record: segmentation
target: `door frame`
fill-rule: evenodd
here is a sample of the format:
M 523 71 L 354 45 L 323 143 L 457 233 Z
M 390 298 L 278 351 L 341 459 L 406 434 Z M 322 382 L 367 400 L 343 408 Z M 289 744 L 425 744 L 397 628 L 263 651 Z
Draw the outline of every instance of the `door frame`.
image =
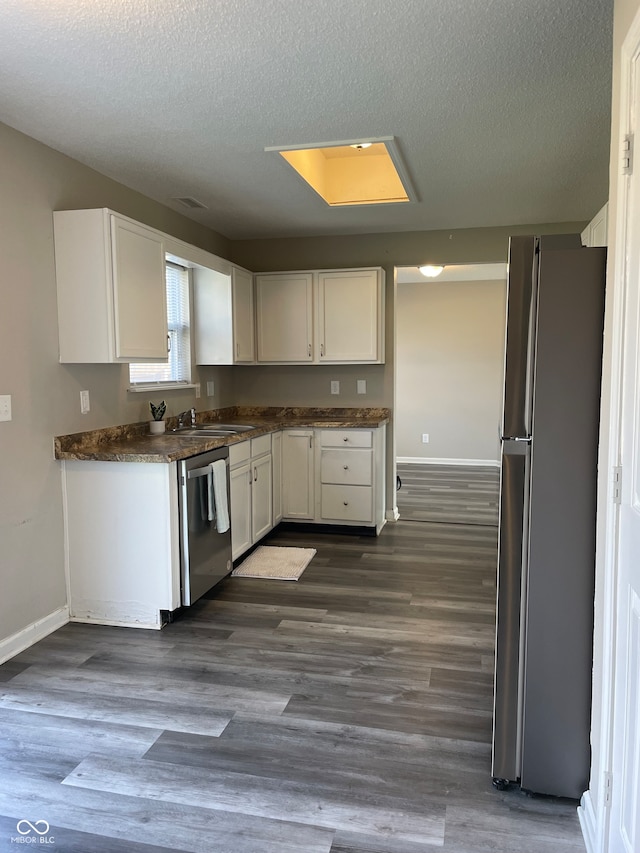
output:
M 598 496 L 592 728 L 592 764 L 589 790 L 583 795 L 578 813 L 588 853 L 614 853 L 611 820 L 611 795 L 621 780 L 614 778 L 614 744 L 625 721 L 624 709 L 616 707 L 615 697 L 621 680 L 625 678 L 616 648 L 620 558 L 618 492 L 615 471 L 621 463 L 623 355 L 625 342 L 624 329 L 628 284 L 627 258 L 633 235 L 629 234 L 629 176 L 622 171 L 622 140 L 635 129 L 632 106 L 634 61 L 640 61 L 640 12 L 638 12 L 623 43 L 619 58 L 614 56 L 620 72 L 619 123 L 612 130 L 611 163 L 616 189 L 615 209 L 610 210 L 604 342 L 600 442 L 598 464 Z

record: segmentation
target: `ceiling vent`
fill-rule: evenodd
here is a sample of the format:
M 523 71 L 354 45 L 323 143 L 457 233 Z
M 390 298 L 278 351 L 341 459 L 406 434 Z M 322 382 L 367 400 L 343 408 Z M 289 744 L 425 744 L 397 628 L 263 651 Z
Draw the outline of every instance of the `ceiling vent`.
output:
M 208 209 L 205 204 L 192 197 L 177 197 L 172 200 L 176 202 L 184 207 L 191 210 L 196 209 Z

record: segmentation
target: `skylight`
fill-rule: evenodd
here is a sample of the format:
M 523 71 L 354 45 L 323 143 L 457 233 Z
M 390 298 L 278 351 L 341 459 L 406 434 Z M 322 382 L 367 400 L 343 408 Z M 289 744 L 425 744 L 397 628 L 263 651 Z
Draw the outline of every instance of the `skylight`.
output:
M 280 154 L 286 161 L 329 206 L 347 206 L 398 203 L 404 203 L 417 200 L 392 136 L 377 139 L 266 148 L 265 151 L 274 151 Z

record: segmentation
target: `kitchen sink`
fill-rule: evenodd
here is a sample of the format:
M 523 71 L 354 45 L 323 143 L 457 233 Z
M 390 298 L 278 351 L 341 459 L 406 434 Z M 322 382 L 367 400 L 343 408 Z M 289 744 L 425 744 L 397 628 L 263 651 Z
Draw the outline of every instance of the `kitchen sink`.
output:
M 204 423 L 196 426 L 196 429 L 214 429 L 234 433 L 239 433 L 252 430 L 256 428 L 254 425 L 244 424 L 225 424 L 215 422 L 208 424 Z
M 206 436 L 221 437 L 234 435 L 255 429 L 255 427 L 250 425 L 210 424 L 199 424 L 194 427 L 183 427 L 172 430 L 170 434 L 176 437 L 195 438 Z

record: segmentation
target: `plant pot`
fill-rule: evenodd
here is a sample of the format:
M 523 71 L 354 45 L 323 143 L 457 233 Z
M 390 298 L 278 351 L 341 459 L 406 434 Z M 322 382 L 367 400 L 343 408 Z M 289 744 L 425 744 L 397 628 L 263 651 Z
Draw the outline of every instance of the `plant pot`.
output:
M 150 433 L 154 435 L 163 434 L 165 431 L 165 421 L 163 420 L 157 421 L 152 419 L 149 423 L 149 427 Z

